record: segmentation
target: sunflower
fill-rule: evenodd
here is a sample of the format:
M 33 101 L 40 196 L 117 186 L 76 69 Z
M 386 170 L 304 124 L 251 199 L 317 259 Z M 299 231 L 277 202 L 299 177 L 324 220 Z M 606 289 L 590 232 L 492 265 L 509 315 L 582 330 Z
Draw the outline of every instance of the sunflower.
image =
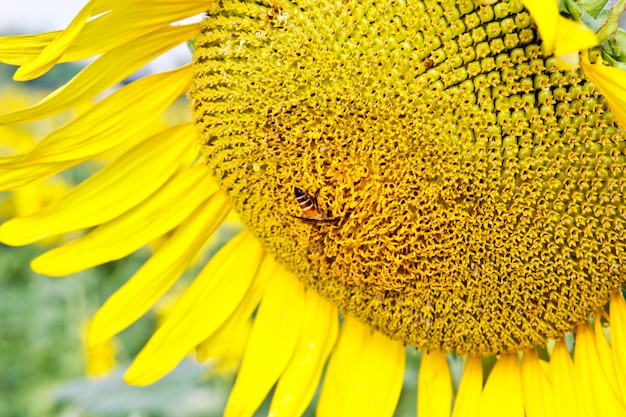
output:
M 222 247 L 184 292 L 128 370 L 125 379 L 135 385 L 148 385 L 168 373 L 191 351 L 210 359 L 232 334 L 250 334 L 225 412 L 226 416 L 251 416 L 274 386 L 270 416 L 302 415 L 321 383 L 317 412 L 321 416 L 392 416 L 403 384 L 406 345 L 421 351 L 417 408 L 419 416 L 528 415 L 626 415 L 626 304 L 621 293 L 626 271 L 626 141 L 626 77 L 624 71 L 624 33 L 616 24 L 620 11 L 607 5 L 526 1 L 244 1 L 91 0 L 64 31 L 2 38 L 0 60 L 18 67 L 15 80 L 36 78 L 57 63 L 99 56 L 73 79 L 36 105 L 0 117 L 0 124 L 29 123 L 69 109 L 116 85 L 155 57 L 181 43 L 193 40 L 194 62 L 176 70 L 147 76 L 120 88 L 27 150 L 0 159 L 0 186 L 7 191 L 53 175 L 110 151 L 120 154 L 103 169 L 36 214 L 14 218 L 0 226 L 0 242 L 23 246 L 54 235 L 93 227 L 93 231 L 32 260 L 32 269 L 45 275 L 62 276 L 124 257 L 156 238 L 165 237 L 153 256 L 98 310 L 88 340 L 99 345 L 133 323 L 167 292 L 232 209 L 238 213 L 247 228 Z M 180 96 L 189 92 L 193 120 L 155 133 L 149 129 L 157 117 Z M 454 391 L 448 364 L 461 356 L 465 367 L 458 389 Z M 176 23 L 203 12 L 202 23 Z

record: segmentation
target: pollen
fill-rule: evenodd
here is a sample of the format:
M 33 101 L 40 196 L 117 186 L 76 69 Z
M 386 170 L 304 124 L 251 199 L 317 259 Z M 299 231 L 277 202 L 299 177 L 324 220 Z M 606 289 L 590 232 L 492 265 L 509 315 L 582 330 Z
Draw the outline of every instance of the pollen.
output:
M 605 305 L 612 291 L 622 286 L 626 274 L 625 135 L 604 99 L 581 71 L 562 72 L 553 56 L 543 56 L 541 41 L 529 13 L 518 0 L 497 2 L 388 0 L 382 1 L 273 0 L 265 2 L 227 1 L 215 3 L 204 21 L 202 33 L 196 39 L 191 100 L 205 161 L 249 228 L 276 259 L 290 269 L 305 284 L 333 302 L 339 310 L 408 345 L 445 352 L 493 354 L 528 348 L 562 336 Z M 334 221 L 305 222 L 294 189 L 316 198 L 317 209 Z

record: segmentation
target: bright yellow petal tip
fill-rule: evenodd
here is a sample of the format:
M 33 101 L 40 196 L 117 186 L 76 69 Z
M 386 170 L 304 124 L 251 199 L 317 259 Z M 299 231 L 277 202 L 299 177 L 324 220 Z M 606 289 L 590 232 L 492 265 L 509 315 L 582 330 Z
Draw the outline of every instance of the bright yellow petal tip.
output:
M 15 81 L 27 81 L 38 77 L 46 72 L 56 64 L 66 50 L 74 41 L 87 22 L 88 18 L 92 15 L 94 7 L 106 2 L 102 0 L 92 0 L 83 8 L 66 29 L 62 31 L 56 39 L 45 46 L 39 55 L 33 60 L 25 64 L 18 68 L 13 77 Z

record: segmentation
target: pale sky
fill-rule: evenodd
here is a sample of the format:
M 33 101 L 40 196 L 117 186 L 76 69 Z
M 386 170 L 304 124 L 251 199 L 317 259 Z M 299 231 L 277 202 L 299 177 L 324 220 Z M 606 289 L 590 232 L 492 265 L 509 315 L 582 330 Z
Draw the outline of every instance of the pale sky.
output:
M 55 30 L 60 29 L 66 26 L 78 12 L 86 2 L 85 0 L 59 0 L 55 1 L 45 0 L 0 0 L 0 32 L 5 33 L 23 33 Z
M 15 34 L 36 33 L 62 29 L 67 26 L 88 0 L 0 0 L 0 34 Z M 191 55 L 186 45 L 181 45 L 168 53 L 158 58 L 149 65 L 151 71 L 161 71 L 175 68 L 185 62 L 189 62 Z

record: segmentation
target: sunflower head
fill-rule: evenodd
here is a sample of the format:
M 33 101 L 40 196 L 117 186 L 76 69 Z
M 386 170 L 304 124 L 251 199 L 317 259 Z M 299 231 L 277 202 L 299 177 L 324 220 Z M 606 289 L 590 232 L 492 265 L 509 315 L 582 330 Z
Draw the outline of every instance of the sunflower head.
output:
M 581 70 L 563 71 L 554 56 L 546 56 L 530 15 L 517 0 L 487 4 L 468 1 L 358 2 L 272 1 L 268 6 L 246 1 L 215 4 L 195 44 L 192 104 L 206 162 L 245 222 L 272 255 L 340 309 L 401 342 L 428 349 L 489 354 L 531 347 L 561 336 L 608 302 L 609 294 L 623 283 L 626 261 L 624 249 L 626 222 L 622 196 L 626 187 L 624 133 L 593 84 L 588 81 Z M 306 222 L 293 190 L 300 188 L 326 220 Z
M 621 290 L 625 266 L 625 171 L 626 73 L 619 69 L 623 31 L 614 27 L 624 2 L 576 5 L 573 1 L 366 0 L 89 1 L 65 31 L 1 38 L 0 61 L 20 66 L 14 79 L 33 79 L 58 63 L 99 56 L 73 79 L 35 105 L 0 116 L 0 125 L 29 123 L 75 107 L 122 81 L 164 51 L 194 38 L 193 64 L 142 78 L 114 91 L 25 151 L 0 157 L 0 190 L 12 190 L 109 153 L 117 155 L 104 168 L 38 212 L 19 216 L 0 225 L 0 242 L 17 246 L 87 228 L 89 233 L 38 256 L 31 264 L 35 271 L 52 276 L 66 275 L 122 258 L 159 238 L 160 245 L 134 275 L 104 303 L 90 326 L 89 345 L 98 346 L 136 321 L 172 288 L 234 206 L 248 227 L 216 252 L 179 297 L 124 376 L 131 385 L 148 385 L 168 373 L 192 350 L 202 360 L 244 353 L 224 415 L 251 415 L 273 390 L 269 415 L 303 415 L 324 375 L 316 408 L 319 415 L 393 415 L 405 379 L 406 343 L 425 349 L 420 356 L 418 415 L 455 415 L 564 415 L 626 415 L 626 307 Z M 177 98 L 190 91 L 194 120 L 161 130 L 154 122 Z M 455 370 L 465 366 L 458 390 L 454 390 L 448 364 Z M 203 23 L 179 24 L 180 20 L 206 12 Z M 202 158 L 190 159 L 199 132 Z M 576 332 L 573 349 L 564 340 L 569 331 Z M 483 360 L 495 365 L 486 376 Z M 469 353 L 464 359 L 448 352 Z

